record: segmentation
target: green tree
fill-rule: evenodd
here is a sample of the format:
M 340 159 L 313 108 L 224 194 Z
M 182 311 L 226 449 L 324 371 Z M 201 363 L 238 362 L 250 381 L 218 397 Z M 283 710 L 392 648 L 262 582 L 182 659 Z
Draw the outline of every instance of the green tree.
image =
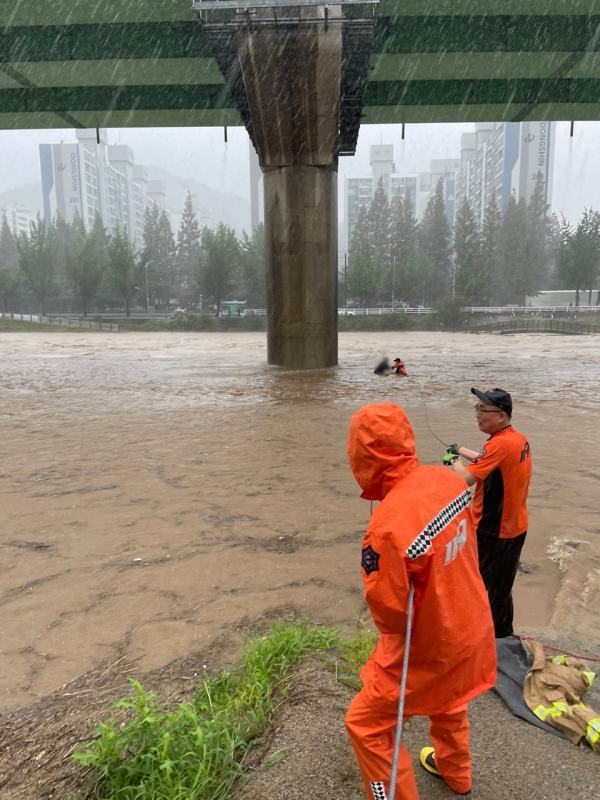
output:
M 485 292 L 483 271 L 481 264 L 481 241 L 473 213 L 469 203 L 465 197 L 457 213 L 454 231 L 454 244 L 456 280 L 455 290 L 457 294 L 463 298 L 465 304 L 472 305 L 480 303 Z
M 383 267 L 377 250 L 372 242 L 369 216 L 364 206 L 359 209 L 359 216 L 352 235 L 347 273 L 347 283 L 348 295 L 362 307 L 366 307 L 375 302 L 381 292 L 385 276 Z
M 576 307 L 578 307 L 580 291 L 587 289 L 589 293 L 588 303 L 591 303 L 591 297 L 593 288 L 598 276 L 600 267 L 600 214 L 590 209 L 586 209 L 575 230 L 563 217 L 561 228 L 560 246 L 558 264 L 560 275 L 565 285 L 576 291 Z
M 117 224 L 115 230 L 108 243 L 108 273 L 115 293 L 125 306 L 126 316 L 130 315 L 131 300 L 135 296 L 141 276 L 142 267 L 137 257 L 135 246 L 130 240 L 126 231 Z
M 2 215 L 2 223 L 0 229 L 0 268 L 17 271 L 19 266 L 16 238 L 13 233 L 10 227 L 5 212 Z
M 482 282 L 482 301 L 485 306 L 489 306 L 493 299 L 497 294 L 501 268 L 500 248 L 501 242 L 502 215 L 493 192 L 485 211 L 485 215 L 481 231 L 481 260 Z
M 20 287 L 20 277 L 18 272 L 8 268 L 0 268 L 0 297 L 2 300 L 3 310 L 5 314 L 8 310 L 9 304 L 19 295 Z
M 242 293 L 250 308 L 266 308 L 265 242 L 264 223 L 259 223 L 251 237 L 243 230 L 240 245 L 240 251 L 242 275 Z
M 419 233 L 418 224 L 415 218 L 411 193 L 406 191 L 403 199 L 399 193 L 393 198 L 391 206 L 390 239 L 390 258 L 393 280 L 395 287 L 394 297 L 408 300 L 412 289 L 410 264 L 417 247 Z
M 176 256 L 177 271 L 175 283 L 179 289 L 181 304 L 185 306 L 192 304 L 197 293 L 197 288 L 194 276 L 200 253 L 200 244 L 201 230 L 195 213 L 193 209 L 192 196 L 188 190 L 185 202 L 180 228 L 177 235 Z
M 497 298 L 500 305 L 511 304 L 524 304 L 525 296 L 520 294 L 521 281 L 520 276 L 523 269 L 526 256 L 527 218 L 527 212 L 525 202 L 523 198 L 517 203 L 516 198 L 513 192 L 509 201 L 507 209 L 502 222 L 500 241 L 500 272 Z
M 176 251 L 174 238 L 167 213 L 155 204 L 145 210 L 143 238 L 144 244 L 142 256 L 143 263 L 153 262 L 149 274 L 149 289 L 155 303 L 163 304 L 168 307 L 172 293 L 180 294 L 180 288 L 177 284 L 176 265 Z
M 6 314 L 9 305 L 19 294 L 20 288 L 20 278 L 18 272 L 19 262 L 16 239 L 10 227 L 5 213 L 2 214 L 2 223 L 0 229 L 0 297 L 2 301 L 3 310 Z
M 363 243 L 368 242 L 370 245 L 371 235 L 368 212 L 363 204 L 359 209 L 358 218 L 353 231 L 349 246 L 348 260 L 350 269 L 353 260 Z
M 434 193 L 427 204 L 420 227 L 420 245 L 424 253 L 432 264 L 434 272 L 431 295 L 432 299 L 446 295 L 449 288 L 450 245 L 451 233 L 446 214 L 444 198 L 443 182 L 440 178 Z
M 383 185 L 383 179 L 381 178 L 374 194 L 372 203 L 368 213 L 368 220 L 370 239 L 375 255 L 376 260 L 380 265 L 386 278 L 386 283 L 391 291 L 390 248 L 390 208 Z
M 407 276 L 407 290 L 406 299 L 414 305 L 426 305 L 431 301 L 432 285 L 434 280 L 435 268 L 427 256 L 421 248 L 417 247 L 413 252 L 408 261 L 406 270 Z
M 376 301 L 382 289 L 385 273 L 376 250 L 368 241 L 363 243 L 355 256 L 347 273 L 348 294 L 363 307 L 368 307 Z
M 558 290 L 562 288 L 568 288 L 568 286 L 564 287 L 559 272 L 559 261 L 561 245 L 561 224 L 555 212 L 548 220 L 547 233 L 548 272 L 547 279 L 546 288 L 550 290 Z
M 526 212 L 526 224 L 525 247 L 523 268 L 519 275 L 518 280 L 514 288 L 519 297 L 535 295 L 548 280 L 549 266 L 547 243 L 549 221 L 547 217 L 548 207 L 545 196 L 545 185 L 542 173 L 538 172 L 535 181 L 535 185 Z
M 87 315 L 90 305 L 97 294 L 107 269 L 108 257 L 107 238 L 105 229 L 100 215 L 96 212 L 92 230 L 87 233 L 82 218 L 76 215 L 72 225 L 73 233 L 69 247 L 66 254 L 66 274 L 74 295 L 81 300 L 84 317 Z
M 47 302 L 52 296 L 55 290 L 54 277 L 57 257 L 56 248 L 56 229 L 52 226 L 48 226 L 38 213 L 36 221 L 31 223 L 29 235 L 22 233 L 17 239 L 20 271 L 26 285 L 36 299 L 41 313 L 45 315 Z
M 219 315 L 221 303 L 233 287 L 233 275 L 240 262 L 240 249 L 235 230 L 224 223 L 220 223 L 215 232 L 205 227 L 202 236 L 201 254 L 196 271 L 196 280 L 204 298 L 214 302 Z
M 77 214 L 72 223 L 68 223 L 57 213 L 54 218 L 52 223 L 55 233 L 55 252 L 56 256 L 55 263 L 54 281 L 55 289 L 55 299 L 64 300 L 70 300 L 72 295 L 71 284 L 67 272 L 67 255 L 72 245 L 76 230 L 75 222 L 77 218 Z

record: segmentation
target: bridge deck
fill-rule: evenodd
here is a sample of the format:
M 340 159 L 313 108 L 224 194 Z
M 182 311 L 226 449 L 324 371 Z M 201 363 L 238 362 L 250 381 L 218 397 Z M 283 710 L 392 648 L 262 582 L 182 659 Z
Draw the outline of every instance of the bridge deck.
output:
M 362 123 L 600 119 L 600 0 L 408 0 L 381 0 Z M 29 0 L 19 3 L 0 0 L 0 128 L 170 126 L 213 126 L 242 124 L 190 5 L 192 0 L 100 0 L 94 4 L 83 0 Z

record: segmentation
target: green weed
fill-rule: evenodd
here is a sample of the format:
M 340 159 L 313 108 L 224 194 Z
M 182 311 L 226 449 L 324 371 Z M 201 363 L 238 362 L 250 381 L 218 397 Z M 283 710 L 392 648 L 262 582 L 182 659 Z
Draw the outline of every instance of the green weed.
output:
M 98 797 L 112 800 L 225 800 L 236 779 L 242 775 L 243 756 L 264 730 L 272 713 L 276 697 L 288 692 L 287 672 L 305 655 L 331 649 L 339 643 L 336 631 L 309 626 L 306 620 L 291 623 L 275 622 L 266 636 L 252 638 L 247 642 L 240 669 L 206 677 L 196 698 L 171 710 L 163 710 L 157 695 L 145 693 L 139 682 L 131 682 L 136 695 L 117 702 L 114 708 L 125 715 L 126 722 L 120 724 L 114 717 L 96 729 L 97 739 L 74 753 L 77 763 L 94 767 L 97 773 Z
M 359 620 L 359 631 L 355 636 L 343 642 L 339 658 L 333 665 L 337 681 L 358 691 L 362 688 L 362 682 L 360 678 L 360 673 L 371 655 L 378 640 L 378 636 L 366 627 L 363 621 Z

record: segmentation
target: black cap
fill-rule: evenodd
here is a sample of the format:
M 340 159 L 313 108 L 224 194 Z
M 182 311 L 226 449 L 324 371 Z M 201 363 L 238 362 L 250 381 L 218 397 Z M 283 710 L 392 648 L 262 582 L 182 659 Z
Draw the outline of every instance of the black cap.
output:
M 401 362 L 403 361 L 399 358 L 395 358 L 394 361 L 395 362 Z
M 497 407 L 503 411 L 510 417 L 512 414 L 512 402 L 511 395 L 507 392 L 498 388 L 484 392 L 472 387 L 470 392 L 483 402 Z

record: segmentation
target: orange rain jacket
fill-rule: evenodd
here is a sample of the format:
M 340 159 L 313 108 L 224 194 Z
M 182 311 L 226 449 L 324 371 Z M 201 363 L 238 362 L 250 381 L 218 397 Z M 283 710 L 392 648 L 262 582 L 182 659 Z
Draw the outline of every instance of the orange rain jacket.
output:
M 415 454 L 415 437 L 407 416 L 399 406 L 389 402 L 364 407 L 352 416 L 348 445 L 349 463 L 366 499 L 382 501 L 373 514 L 363 543 L 362 570 L 367 603 L 381 636 L 371 658 L 361 673 L 366 702 L 379 712 L 396 713 L 406 628 L 410 579 L 415 581 L 415 607 L 407 684 L 405 715 L 435 715 L 453 710 L 494 686 L 496 677 L 496 655 L 493 623 L 484 585 L 479 573 L 476 537 L 470 507 L 471 495 L 464 481 L 447 467 L 421 466 Z

